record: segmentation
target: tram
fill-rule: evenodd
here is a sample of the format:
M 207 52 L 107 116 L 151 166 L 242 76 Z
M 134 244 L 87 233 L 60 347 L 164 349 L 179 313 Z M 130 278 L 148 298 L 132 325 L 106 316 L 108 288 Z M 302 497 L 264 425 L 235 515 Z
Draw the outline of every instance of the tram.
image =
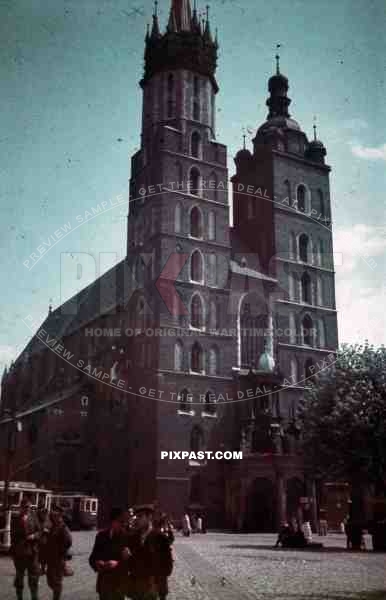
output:
M 53 505 L 59 506 L 63 509 L 65 522 L 72 530 L 85 529 L 91 529 L 95 528 L 97 524 L 98 506 L 98 499 L 94 496 L 89 496 L 79 492 L 62 492 L 60 493 L 54 493 L 51 500 Z

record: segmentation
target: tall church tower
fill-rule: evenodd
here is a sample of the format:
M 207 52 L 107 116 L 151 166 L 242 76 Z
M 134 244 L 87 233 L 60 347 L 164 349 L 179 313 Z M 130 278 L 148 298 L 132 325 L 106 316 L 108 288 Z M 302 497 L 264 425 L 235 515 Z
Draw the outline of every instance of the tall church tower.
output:
M 155 374 L 156 397 L 161 401 L 155 403 L 155 440 L 154 472 L 156 483 L 152 496 L 177 515 L 190 503 L 200 503 L 202 487 L 199 483 L 203 464 L 160 460 L 160 451 L 209 449 L 213 427 L 218 421 L 220 412 L 215 401 L 219 393 L 223 394 L 232 369 L 232 339 L 219 339 L 218 330 L 227 324 L 222 322 L 226 300 L 224 293 L 230 254 L 227 184 L 226 148 L 216 140 L 215 124 L 217 84 L 215 76 L 218 44 L 212 35 L 208 11 L 203 22 L 199 19 L 196 8 L 192 10 L 189 0 L 172 0 L 166 32 L 161 32 L 156 8 L 153 17 L 153 24 L 146 36 L 144 76 L 140 83 L 143 93 L 143 112 L 140 150 L 133 156 L 128 227 L 128 262 L 132 265 L 138 294 L 137 315 L 140 328 L 152 328 L 156 334 L 152 339 L 144 335 L 143 365 Z
M 277 56 L 276 72 L 269 80 L 268 117 L 259 128 L 253 142 L 253 152 L 243 148 L 236 156 L 236 174 L 233 179 L 235 187 L 234 204 L 234 224 L 246 246 L 250 248 L 259 243 L 258 237 L 263 239 L 263 245 L 269 254 L 258 248 L 266 270 L 278 280 L 275 307 L 275 319 L 276 359 L 289 387 L 280 393 L 282 416 L 294 417 L 298 400 L 303 390 L 321 369 L 326 368 L 328 356 L 335 353 L 338 344 L 334 273 L 329 175 L 331 168 L 325 163 L 326 149 L 317 138 L 315 125 L 313 138 L 310 142 L 299 124 L 288 112 L 292 100 L 288 97 L 289 81 L 280 71 L 279 56 Z M 244 184 L 244 190 L 251 184 L 268 192 L 269 201 L 261 197 L 236 194 L 240 183 Z M 260 232 L 254 238 L 250 231 Z

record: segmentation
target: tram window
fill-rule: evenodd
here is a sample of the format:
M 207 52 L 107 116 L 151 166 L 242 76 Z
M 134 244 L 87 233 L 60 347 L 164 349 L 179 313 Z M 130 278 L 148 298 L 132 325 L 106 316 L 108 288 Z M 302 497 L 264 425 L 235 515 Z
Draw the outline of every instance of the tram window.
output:
M 97 512 L 97 501 L 93 500 L 95 501 L 92 501 L 92 512 Z
M 37 494 L 36 492 L 32 492 L 24 491 L 23 494 L 23 499 L 28 499 L 32 506 L 37 506 Z

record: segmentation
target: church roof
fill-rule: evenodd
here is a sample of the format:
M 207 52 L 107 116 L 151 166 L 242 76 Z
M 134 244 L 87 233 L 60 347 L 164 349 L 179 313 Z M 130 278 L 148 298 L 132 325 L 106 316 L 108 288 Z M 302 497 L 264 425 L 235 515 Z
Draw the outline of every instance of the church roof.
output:
M 70 335 L 88 323 L 93 321 L 100 316 L 107 313 L 117 306 L 125 304 L 128 300 L 133 287 L 133 281 L 127 261 L 124 259 L 85 288 L 64 303 L 49 314 L 38 330 L 44 329 L 50 337 L 59 340 Z M 30 340 L 20 357 L 39 351 L 45 347 L 44 343 L 36 335 Z

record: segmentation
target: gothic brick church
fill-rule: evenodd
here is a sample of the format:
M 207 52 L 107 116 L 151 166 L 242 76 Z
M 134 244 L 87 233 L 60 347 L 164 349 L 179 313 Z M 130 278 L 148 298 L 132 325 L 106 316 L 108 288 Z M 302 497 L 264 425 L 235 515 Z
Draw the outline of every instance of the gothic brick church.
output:
M 315 521 L 319 502 L 318 487 L 303 467 L 296 413 L 303 391 L 332 361 L 338 344 L 332 245 L 329 175 L 325 148 L 314 132 L 311 141 L 290 113 L 289 80 L 281 73 L 278 56 L 276 71 L 268 82 L 267 119 L 258 127 L 251 150 L 244 146 L 235 156 L 235 170 L 228 186 L 227 149 L 217 138 L 216 115 L 218 41 L 213 36 L 208 17 L 202 22 L 188 0 L 173 0 L 166 30 L 161 30 L 156 12 L 146 38 L 144 75 L 140 83 L 143 94 L 141 148 L 132 158 L 129 200 L 127 258 L 61 306 L 50 311 L 45 322 L 3 378 L 3 410 L 22 415 L 23 431 L 17 435 L 12 459 L 14 478 L 34 481 L 56 489 L 95 492 L 102 500 L 102 514 L 113 504 L 155 502 L 178 519 L 186 509 L 203 511 L 209 525 L 249 531 L 274 530 L 280 520 L 297 515 L 305 505 Z M 243 450 L 243 460 L 161 460 L 161 451 L 195 451 L 200 450 Z M 233 224 L 231 228 L 229 196 L 233 192 Z

